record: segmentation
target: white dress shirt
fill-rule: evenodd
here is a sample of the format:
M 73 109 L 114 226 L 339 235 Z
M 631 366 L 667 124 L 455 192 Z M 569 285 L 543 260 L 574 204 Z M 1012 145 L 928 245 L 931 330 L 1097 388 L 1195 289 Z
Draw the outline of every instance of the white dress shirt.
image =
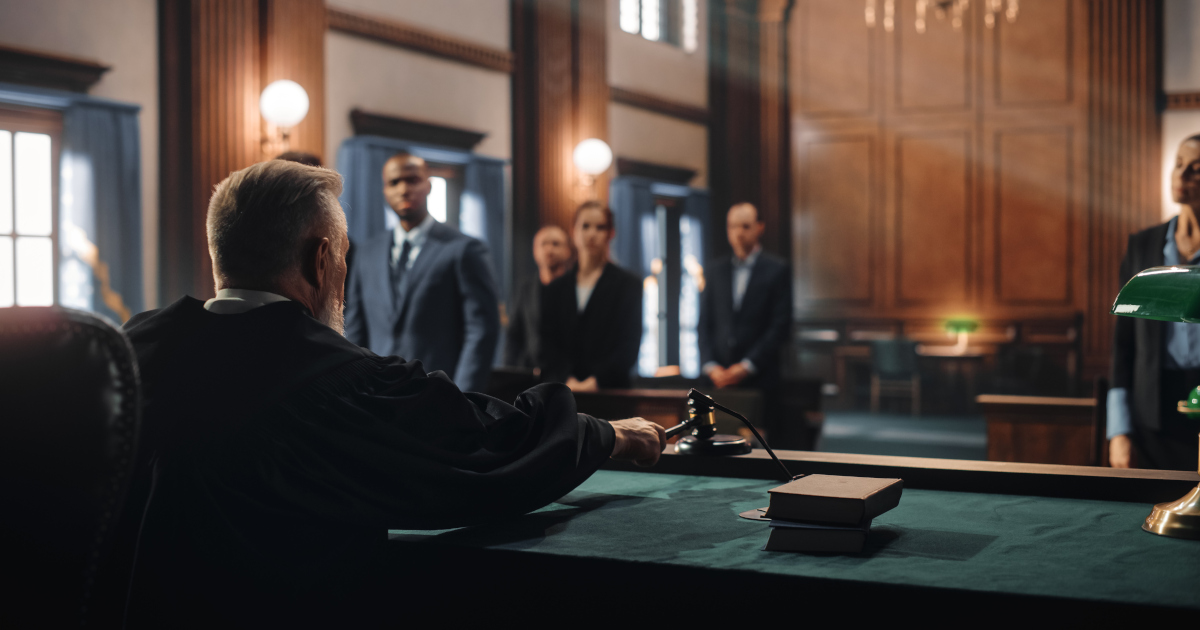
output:
M 406 239 L 409 243 L 410 249 L 408 258 L 405 262 L 405 270 L 409 269 L 417 258 L 421 249 L 427 240 L 430 228 L 437 222 L 431 215 L 427 214 L 426 218 L 418 225 L 407 231 L 403 229 L 402 224 L 397 224 L 394 230 L 393 246 L 391 252 L 391 261 L 395 265 L 401 253 L 403 244 Z
M 205 302 L 204 306 L 205 310 L 218 314 L 240 314 L 268 304 L 284 301 L 291 301 L 287 298 L 270 292 L 241 289 L 220 289 L 215 297 Z

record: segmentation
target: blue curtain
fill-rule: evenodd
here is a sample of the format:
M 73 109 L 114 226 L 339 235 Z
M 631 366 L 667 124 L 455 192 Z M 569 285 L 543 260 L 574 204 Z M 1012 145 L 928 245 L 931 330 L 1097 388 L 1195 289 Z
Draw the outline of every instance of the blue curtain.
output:
M 0 84 L 0 103 L 5 103 L 61 111 L 63 119 L 62 141 L 59 174 L 59 301 L 62 305 L 98 312 L 120 323 L 145 308 L 142 288 L 141 175 L 138 106 L 79 94 L 4 84 Z
M 465 183 L 460 205 L 460 228 L 464 233 L 484 241 L 489 248 L 502 299 L 508 295 L 506 186 L 505 161 L 478 155 L 469 152 L 375 136 L 356 136 L 343 142 L 337 153 L 337 168 L 345 182 L 341 202 L 346 213 L 350 238 L 354 242 L 361 242 L 369 236 L 385 229 L 385 218 L 390 211 L 383 196 L 381 174 L 384 163 L 395 153 L 403 151 L 432 162 L 464 166 Z
M 613 211 L 616 228 L 616 234 L 611 251 L 615 262 L 641 278 L 649 273 L 649 259 L 644 257 L 642 217 L 647 213 L 653 216 L 653 195 L 651 191 L 652 181 L 641 177 L 619 176 L 610 181 L 610 207 Z

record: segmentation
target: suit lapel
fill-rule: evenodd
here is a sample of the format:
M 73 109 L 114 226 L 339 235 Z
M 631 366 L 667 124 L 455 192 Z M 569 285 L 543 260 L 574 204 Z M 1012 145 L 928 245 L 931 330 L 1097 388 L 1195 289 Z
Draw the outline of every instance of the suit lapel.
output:
M 763 254 L 760 252 L 751 270 L 744 295 L 741 304 L 741 308 L 736 310 L 739 312 L 745 310 L 753 298 L 757 297 L 757 290 L 762 283 L 765 272 Z
M 431 260 L 441 255 L 441 239 L 443 235 L 440 229 L 442 224 L 436 223 L 430 227 L 425 241 L 412 265 L 405 273 L 401 283 L 401 305 L 396 315 L 396 324 L 402 322 L 410 304 L 413 290 L 431 264 Z
M 364 248 L 363 256 L 364 272 L 368 269 L 372 272 L 365 274 L 368 278 L 369 286 L 364 287 L 364 301 L 369 303 L 371 309 L 378 313 L 393 313 L 393 291 L 390 278 L 390 247 L 393 237 L 391 231 L 387 231 L 368 241 L 368 247 Z M 371 263 L 372 259 L 378 262 Z

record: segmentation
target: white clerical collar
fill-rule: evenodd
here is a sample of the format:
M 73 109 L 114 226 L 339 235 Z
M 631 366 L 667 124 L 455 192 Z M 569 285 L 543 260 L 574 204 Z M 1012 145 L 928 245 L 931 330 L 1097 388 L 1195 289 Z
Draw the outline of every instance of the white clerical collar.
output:
M 214 298 L 205 302 L 204 306 L 205 310 L 218 314 L 240 314 L 268 304 L 291 300 L 283 296 L 269 292 L 253 290 L 228 288 L 219 290 Z
M 399 248 L 405 239 L 410 242 L 410 247 L 416 248 L 422 246 L 432 225 L 437 222 L 431 214 L 427 214 L 421 223 L 406 232 L 401 223 L 397 223 L 394 229 L 394 245 Z

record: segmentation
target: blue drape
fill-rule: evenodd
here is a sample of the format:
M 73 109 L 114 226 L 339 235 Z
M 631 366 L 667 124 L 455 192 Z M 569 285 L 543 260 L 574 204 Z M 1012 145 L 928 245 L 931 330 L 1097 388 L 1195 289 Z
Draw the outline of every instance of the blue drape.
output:
M 501 284 L 498 291 L 504 300 L 508 294 L 508 284 L 506 207 L 507 203 L 505 161 L 478 155 L 469 152 L 375 136 L 356 136 L 343 142 L 337 153 L 337 168 L 345 182 L 341 202 L 346 213 L 350 238 L 357 243 L 386 228 L 384 219 L 390 211 L 383 196 L 381 174 L 384 163 L 395 153 L 403 151 L 432 162 L 464 166 L 465 183 L 460 203 L 459 226 L 462 232 L 485 242 L 490 250 L 495 276 Z
M 59 302 L 63 305 L 97 312 L 121 322 L 145 308 L 142 286 L 141 175 L 138 106 L 79 94 L 4 84 L 0 84 L 0 102 L 61 111 L 63 120 L 59 175 Z
M 644 177 L 627 175 L 614 178 L 610 183 L 610 206 L 613 211 L 617 232 L 611 249 L 615 261 L 638 276 L 649 275 L 650 260 L 657 255 L 657 248 L 654 197 L 671 197 L 683 200 L 683 213 L 698 220 L 700 225 L 707 229 L 710 224 L 709 211 L 709 194 L 706 190 L 659 182 Z M 707 236 L 702 236 L 701 242 L 706 243 Z M 706 262 L 701 255 L 700 262 Z

